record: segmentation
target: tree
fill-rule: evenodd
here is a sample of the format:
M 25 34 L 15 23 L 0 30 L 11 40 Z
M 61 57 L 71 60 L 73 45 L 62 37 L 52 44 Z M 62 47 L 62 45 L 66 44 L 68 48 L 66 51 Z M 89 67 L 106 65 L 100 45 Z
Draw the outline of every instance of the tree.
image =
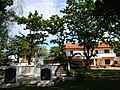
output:
M 50 48 L 49 57 L 53 58 L 57 56 L 60 51 L 61 53 L 59 46 L 55 46 Z
M 106 38 L 107 42 L 113 47 L 116 49 L 114 50 L 117 55 L 119 55 L 120 51 L 119 50 L 120 45 L 119 47 L 120 43 L 119 45 L 120 31 L 120 15 L 119 0 L 113 0 L 115 1 L 111 0 L 107 1 L 108 0 L 96 0 L 95 5 L 96 6 L 95 11 L 95 15 L 96 17 L 101 19 L 102 20 L 101 24 L 102 28 L 103 28 L 107 31 L 109 36 Z
M 42 18 L 42 14 L 40 17 L 37 12 L 36 10 L 34 14 L 30 13 L 29 12 L 28 18 L 24 17 L 25 16 L 21 17 L 16 16 L 16 19 L 15 19 L 18 23 L 19 24 L 24 24 L 27 26 L 23 29 L 25 30 L 29 30 L 29 34 L 26 35 L 28 36 L 22 35 L 27 38 L 26 39 L 26 40 L 29 44 L 30 50 L 29 51 L 28 58 L 29 56 L 28 60 L 28 64 L 30 64 L 31 60 L 31 59 L 33 48 L 35 45 L 47 44 L 44 42 L 46 41 L 46 37 L 48 37 L 47 33 L 45 31 L 44 24 L 44 20 Z
M 118 41 L 114 42 L 114 49 L 115 47 L 114 51 L 116 54 L 116 56 L 120 56 L 120 38 Z M 113 45 L 113 44 L 112 43 L 112 45 Z
M 69 34 L 71 38 L 70 41 L 74 43 L 73 44 L 77 42 L 81 46 L 83 46 L 84 56 L 86 57 L 85 64 L 85 68 L 88 68 L 90 59 L 93 56 L 95 56 L 94 49 L 98 46 L 98 42 L 104 40 L 104 31 L 105 33 L 104 29 L 101 28 L 101 20 L 98 18 L 97 20 L 93 13 L 95 9 L 95 2 L 94 4 L 93 0 L 87 0 L 83 1 L 75 0 L 67 0 L 67 6 L 62 10 L 61 11 L 64 15 L 63 17 L 65 18 L 67 26 L 68 31 L 69 29 Z
M 0 0 L 0 13 L 1 11 L 0 16 L 0 39 L 1 43 L 0 44 L 4 46 L 4 44 L 6 44 L 8 38 L 9 26 L 9 22 L 12 16 L 13 17 L 15 14 L 13 10 L 7 10 L 6 7 L 9 6 L 13 5 L 13 1 L 11 0 Z
M 105 28 L 106 30 L 107 31 L 114 36 L 115 34 L 115 38 L 117 34 L 119 37 L 120 33 L 120 12 L 119 3 L 120 5 L 119 0 L 108 0 L 110 1 L 106 0 L 96 0 L 95 5 L 96 6 L 95 11 L 95 15 L 100 18 L 101 18 L 102 22 L 102 28 Z
M 68 56 L 67 58 L 66 53 L 64 49 L 64 46 L 67 41 L 68 35 L 68 33 L 66 29 L 64 21 L 65 21 L 63 17 L 59 17 L 58 15 L 52 15 L 46 22 L 46 29 L 48 32 L 48 33 L 53 35 L 57 37 L 56 38 L 51 40 L 51 43 L 55 43 L 58 44 L 59 47 L 58 48 L 54 47 L 50 49 L 52 49 L 51 52 L 52 52 L 53 48 L 55 50 L 56 49 L 60 51 L 55 53 L 51 56 L 55 56 L 54 59 L 55 62 L 59 62 L 60 64 L 56 70 L 55 71 L 55 77 L 57 74 L 57 72 L 61 66 L 65 66 L 66 68 L 67 74 L 70 75 L 70 73 L 68 69 L 68 65 L 69 61 Z
M 27 56 L 29 51 L 29 44 L 25 39 L 27 38 L 20 36 L 16 36 L 18 35 L 14 36 L 14 38 L 9 38 L 9 42 L 7 43 L 6 52 L 6 56 L 8 59 L 8 56 L 14 55 L 15 59 L 16 57 L 18 64 L 19 62 L 20 57 L 24 55 L 25 56 Z
M 46 58 L 48 55 L 48 51 L 46 47 L 43 47 L 42 50 L 42 56 Z
M 8 33 L 10 30 L 10 25 L 9 25 L 12 21 L 11 22 L 11 17 L 14 17 L 15 14 L 13 10 L 9 9 L 8 11 L 7 7 L 9 6 L 9 8 L 12 4 L 13 6 L 13 0 L 0 0 L 0 59 L 3 60 L 1 59 L 5 58 L 4 49 L 7 43 L 8 37 Z

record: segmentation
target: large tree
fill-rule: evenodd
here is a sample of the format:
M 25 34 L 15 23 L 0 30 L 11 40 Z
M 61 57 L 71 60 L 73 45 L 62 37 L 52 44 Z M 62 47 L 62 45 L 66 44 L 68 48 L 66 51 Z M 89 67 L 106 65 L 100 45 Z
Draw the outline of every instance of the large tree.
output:
M 35 45 L 41 45 L 46 44 L 45 41 L 46 41 L 46 37 L 48 37 L 47 33 L 45 31 L 44 24 L 44 20 L 42 19 L 42 15 L 38 15 L 37 11 L 35 11 L 34 15 L 33 13 L 29 13 L 29 14 L 27 18 L 23 16 L 24 17 L 18 17 L 17 15 L 16 20 L 18 23 L 19 24 L 23 24 L 27 26 L 23 29 L 26 30 L 30 31 L 29 32 L 26 36 L 24 35 L 22 36 L 26 37 L 26 40 L 29 44 L 29 48 L 30 48 L 28 56 L 29 57 L 28 60 L 28 64 L 30 64 L 31 60 L 32 56 L 31 58 L 32 54 L 33 48 Z
M 4 51 L 3 51 L 7 43 L 8 37 L 8 33 L 10 30 L 10 25 L 9 25 L 11 21 L 11 17 L 14 17 L 15 14 L 13 10 L 9 9 L 7 9 L 7 7 L 13 5 L 13 0 L 0 0 L 0 59 L 5 58 Z
M 13 0 L 0 0 L 0 38 L 1 44 L 3 44 L 7 42 L 8 34 L 9 26 L 9 24 L 11 17 L 15 16 L 14 15 L 14 11 L 10 9 L 8 10 L 7 11 L 6 7 L 9 6 L 13 5 Z
M 86 67 L 84 68 L 88 68 L 90 62 L 89 62 L 91 57 L 96 55 L 94 54 L 93 50 L 98 46 L 98 42 L 103 40 L 104 38 L 104 36 L 105 32 L 103 28 L 101 28 L 101 21 L 98 17 L 98 19 L 95 18 L 94 13 L 95 8 L 95 4 L 93 0 L 87 0 L 83 1 L 77 0 L 67 0 L 67 6 L 61 11 L 64 15 L 63 17 L 65 18 L 67 25 L 67 29 L 68 29 L 70 33 L 69 34 L 71 38 L 70 41 L 74 43 L 79 43 L 80 46 L 83 46 L 84 55 L 86 58 L 85 63 Z
M 24 58 L 28 58 L 25 56 L 28 56 L 29 48 L 29 44 L 26 40 L 26 37 L 22 36 L 16 36 L 18 35 L 14 36 L 14 38 L 9 38 L 9 40 L 7 44 L 6 51 L 6 56 L 7 58 L 12 55 L 14 55 L 14 56 L 17 60 L 18 64 L 19 62 L 20 57 Z M 23 57 L 24 56 L 26 57 Z
M 108 0 L 110 1 L 106 0 L 96 0 L 95 5 L 96 6 L 94 14 L 95 14 L 96 18 L 97 18 L 101 19 L 102 23 L 101 21 L 101 27 L 105 29 L 108 33 L 107 32 L 108 36 L 106 39 L 110 45 L 114 47 L 115 48 L 115 52 L 118 56 L 120 52 L 119 47 L 120 49 L 119 39 L 120 41 L 119 37 L 120 39 L 120 11 L 119 4 L 120 4 L 119 0 Z
M 68 58 L 66 55 L 66 53 L 64 49 L 64 46 L 67 41 L 68 37 L 68 33 L 65 26 L 65 19 L 62 17 L 57 16 L 59 15 L 53 15 L 49 18 L 51 19 L 46 20 L 46 29 L 49 33 L 50 34 L 55 36 L 55 39 L 53 39 L 52 38 L 51 43 L 53 43 L 57 44 L 59 49 L 56 49 L 59 51 L 57 53 L 53 53 L 52 56 L 55 62 L 61 63 L 60 64 L 56 70 L 55 71 L 55 75 L 57 75 L 57 72 L 61 66 L 65 66 L 66 68 L 67 74 L 69 75 L 70 74 L 68 68 L 69 59 Z M 51 51 L 52 53 L 52 50 L 56 47 L 52 48 L 50 49 L 52 49 Z

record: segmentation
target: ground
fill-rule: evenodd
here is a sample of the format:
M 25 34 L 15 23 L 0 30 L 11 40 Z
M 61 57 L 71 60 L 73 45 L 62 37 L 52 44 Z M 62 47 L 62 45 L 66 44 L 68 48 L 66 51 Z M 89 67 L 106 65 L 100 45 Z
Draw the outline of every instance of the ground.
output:
M 120 90 L 120 86 L 119 88 L 120 84 L 120 81 L 118 80 L 98 80 L 86 79 L 88 80 L 76 81 L 68 81 L 61 83 L 58 84 L 54 86 L 50 87 L 36 87 L 36 85 L 26 85 L 15 88 L 12 88 L 12 90 Z M 5 90 L 9 90 L 11 89 L 7 89 Z
M 47 87 L 37 87 L 37 85 L 35 84 L 25 84 L 20 86 L 16 88 L 10 88 L 13 90 L 120 90 L 120 71 L 119 69 L 115 70 L 117 69 L 93 69 L 91 70 L 84 70 L 80 73 L 82 74 L 86 77 L 82 78 L 84 79 L 71 81 L 59 82 L 54 85 L 55 86 Z M 7 90 L 11 90 L 9 89 L 4 89 Z

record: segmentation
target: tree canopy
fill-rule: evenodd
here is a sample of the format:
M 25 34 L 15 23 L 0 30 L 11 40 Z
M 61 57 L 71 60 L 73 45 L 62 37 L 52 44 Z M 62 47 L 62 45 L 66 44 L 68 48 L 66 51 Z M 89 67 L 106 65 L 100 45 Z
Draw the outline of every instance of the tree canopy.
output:
M 28 64 L 30 64 L 32 53 L 34 46 L 43 45 L 44 44 L 48 44 L 44 41 L 46 41 L 46 37 L 48 37 L 48 36 L 45 31 L 44 24 L 44 20 L 42 18 L 42 14 L 41 16 L 39 15 L 38 14 L 36 10 L 34 14 L 33 13 L 29 13 L 28 17 L 27 18 L 23 16 L 24 17 L 20 17 L 16 16 L 15 20 L 19 23 L 17 24 L 23 24 L 27 26 L 23 29 L 26 30 L 30 31 L 29 32 L 26 36 L 24 35 L 22 36 L 26 37 L 26 40 L 29 44 L 29 48 L 30 48 L 28 56 L 29 57 L 28 60 Z
M 64 15 L 63 17 L 65 18 L 67 25 L 67 29 L 69 30 L 69 34 L 71 38 L 70 39 L 71 42 L 75 43 L 79 43 L 80 46 L 84 46 L 83 47 L 84 54 L 86 58 L 85 65 L 86 63 L 86 69 L 89 64 L 89 61 L 91 57 L 95 55 L 93 51 L 98 45 L 98 42 L 103 40 L 105 38 L 103 38 L 105 34 L 105 30 L 102 28 L 101 27 L 101 21 L 100 19 L 95 17 L 94 13 L 95 9 L 95 2 L 94 4 L 93 0 L 86 0 L 83 2 L 84 1 L 74 0 L 67 0 L 67 6 L 61 11 Z
M 6 7 L 9 6 L 13 5 L 13 0 L 0 0 L 0 39 L 1 43 L 0 44 L 3 44 L 7 42 L 9 29 L 9 22 L 12 16 L 13 17 L 15 14 L 13 10 L 7 10 Z
M 110 1 L 106 0 L 96 0 L 95 4 L 96 8 L 96 12 L 95 15 L 100 17 L 102 21 L 102 25 L 104 29 L 105 28 L 110 34 L 114 35 L 118 34 L 116 35 L 120 35 L 120 11 L 119 4 L 120 4 L 119 0 L 108 0 Z
M 93 1 L 95 0 L 67 0 L 67 4 L 65 8 L 62 11 L 61 9 L 61 13 L 63 13 L 63 16 L 53 15 L 50 17 L 51 18 L 46 20 L 42 19 L 42 15 L 38 15 L 37 11 L 35 11 L 34 15 L 33 13 L 29 13 L 29 15 L 26 19 L 26 17 L 16 17 L 16 22 L 17 20 L 18 24 L 22 24 L 26 25 L 25 30 L 29 30 L 29 34 L 22 36 L 26 37 L 26 40 L 29 44 L 30 49 L 29 58 L 29 65 L 30 63 L 31 56 L 33 49 L 34 45 L 38 45 L 45 44 L 46 38 L 48 35 L 46 34 L 50 34 L 56 36 L 56 38 L 51 40 L 51 43 L 55 43 L 58 44 L 59 48 L 62 53 L 59 52 L 58 57 L 62 56 L 61 57 L 62 60 L 63 58 L 65 62 L 61 61 L 62 64 L 69 63 L 69 58 L 68 58 L 64 49 L 65 45 L 65 43 L 70 42 L 74 44 L 75 43 L 79 43 L 80 46 L 83 46 L 84 55 L 86 58 L 85 63 L 87 68 L 89 65 L 90 58 L 93 56 L 95 56 L 94 49 L 98 46 L 98 42 L 102 42 L 109 43 L 115 39 L 115 36 L 119 36 L 119 9 L 118 11 L 114 4 L 113 7 L 111 7 L 109 3 L 111 3 L 113 1 L 109 0 L 111 1 L 108 3 L 107 4 L 106 0 L 96 0 L 96 2 Z M 106 33 L 108 33 L 108 36 L 106 36 Z
M 11 17 L 14 17 L 15 14 L 13 10 L 9 9 L 6 8 L 9 7 L 12 5 L 13 5 L 13 0 L 0 0 L 0 55 L 1 59 L 0 57 L 1 61 L 2 59 L 7 57 L 5 57 L 6 55 L 4 53 L 4 49 L 7 44 L 8 38 L 8 34 L 10 30 L 10 24 L 12 21 L 11 22 Z

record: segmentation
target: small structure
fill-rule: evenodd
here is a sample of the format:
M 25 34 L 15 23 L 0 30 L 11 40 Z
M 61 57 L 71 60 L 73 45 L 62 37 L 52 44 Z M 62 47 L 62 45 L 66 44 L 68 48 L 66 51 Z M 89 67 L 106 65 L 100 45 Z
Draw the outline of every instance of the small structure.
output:
M 5 71 L 4 84 L 3 86 L 2 84 L 2 88 L 7 88 L 20 86 L 19 85 L 18 81 L 17 83 L 16 75 L 17 77 L 16 72 L 16 67 L 14 66 L 9 66 L 7 67 L 6 67 Z
M 5 79 L 4 80 L 5 84 L 12 83 L 16 83 L 16 68 L 14 67 L 9 67 L 5 69 Z
M 40 65 L 40 82 L 36 85 L 39 86 L 43 87 L 50 86 L 54 85 L 53 81 L 52 83 L 52 78 L 51 65 L 47 64 L 43 64 L 45 65 Z

